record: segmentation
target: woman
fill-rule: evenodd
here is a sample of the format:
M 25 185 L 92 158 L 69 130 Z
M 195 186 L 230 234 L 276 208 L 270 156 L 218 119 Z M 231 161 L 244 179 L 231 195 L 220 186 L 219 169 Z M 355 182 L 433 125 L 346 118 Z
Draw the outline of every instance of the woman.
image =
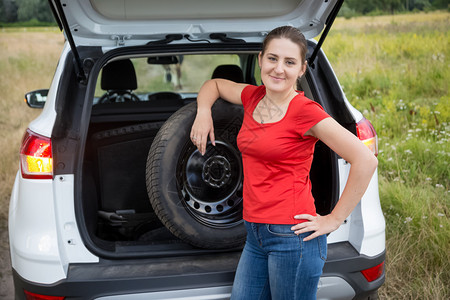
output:
M 244 121 L 237 140 L 242 155 L 244 170 L 244 182 L 243 195 L 244 207 L 243 216 L 248 233 L 246 243 L 237 270 L 231 299 L 315 299 L 318 283 L 326 257 L 326 234 L 336 230 L 349 215 L 361 198 L 377 166 L 377 159 L 361 141 L 331 118 L 317 103 L 306 98 L 303 93 L 295 90 L 297 79 L 305 73 L 307 44 L 303 34 L 293 27 L 285 26 L 274 29 L 267 35 L 258 58 L 263 86 L 240 84 L 221 79 L 213 79 L 206 82 L 199 91 L 197 114 L 191 130 L 191 139 L 201 153 L 205 154 L 208 136 L 214 146 L 215 141 L 211 107 L 218 98 L 244 106 Z M 319 139 L 352 165 L 346 186 L 336 206 L 329 215 L 323 216 L 316 214 L 310 184 L 309 175 L 315 144 Z

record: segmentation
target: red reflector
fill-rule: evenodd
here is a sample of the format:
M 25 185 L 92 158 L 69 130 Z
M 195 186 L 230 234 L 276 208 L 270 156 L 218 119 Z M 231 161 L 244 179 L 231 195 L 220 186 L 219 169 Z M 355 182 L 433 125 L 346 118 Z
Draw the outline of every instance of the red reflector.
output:
M 42 179 L 52 179 L 52 151 L 50 138 L 43 136 L 37 134 L 28 129 L 23 138 L 20 153 L 20 164 L 23 178 Z
M 364 270 L 361 271 L 361 272 L 369 283 L 381 277 L 383 273 L 384 269 L 384 262 L 383 262 L 378 265 L 374 267 Z
M 375 130 L 372 124 L 366 119 L 364 118 L 356 124 L 357 135 L 360 140 L 377 156 L 378 154 L 378 146 L 377 135 Z
M 63 296 L 54 296 L 44 295 L 32 293 L 28 291 L 24 290 L 25 295 L 27 300 L 62 300 L 66 298 Z

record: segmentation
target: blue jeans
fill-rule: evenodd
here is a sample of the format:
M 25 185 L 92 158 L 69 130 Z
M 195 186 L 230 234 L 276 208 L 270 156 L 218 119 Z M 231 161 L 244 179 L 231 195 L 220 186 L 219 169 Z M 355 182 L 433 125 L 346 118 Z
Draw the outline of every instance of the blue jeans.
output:
M 290 229 L 293 225 L 282 225 L 264 224 L 245 222 L 247 230 L 247 240 L 239 262 L 231 295 L 231 300 L 261 300 L 265 299 L 284 300 L 316 299 L 317 287 L 327 255 L 327 247 L 326 234 L 304 243 L 303 238 L 312 233 L 305 233 L 298 236 Z

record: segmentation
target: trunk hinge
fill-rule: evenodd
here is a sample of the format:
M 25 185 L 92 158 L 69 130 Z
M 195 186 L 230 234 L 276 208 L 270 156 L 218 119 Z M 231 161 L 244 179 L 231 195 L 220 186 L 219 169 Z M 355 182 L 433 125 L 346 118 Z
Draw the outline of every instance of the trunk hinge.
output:
M 69 27 L 69 25 L 65 16 L 61 2 L 61 0 L 54 0 L 54 7 L 51 0 L 49 0 L 51 7 L 53 13 L 56 19 L 61 30 L 64 30 L 65 34 L 70 46 L 74 56 L 75 62 L 75 68 L 78 80 L 81 83 L 86 83 L 86 77 L 82 62 Z
M 131 37 L 131 35 L 125 35 L 121 36 L 117 35 L 113 35 L 112 34 L 111 39 L 116 40 L 116 45 L 117 47 L 122 46 L 126 45 L 125 44 L 125 41 L 130 39 Z
M 308 64 L 309 66 L 314 67 L 314 61 L 317 56 L 320 49 L 331 28 L 333 23 L 336 18 L 344 0 L 338 0 L 330 14 L 327 19 L 325 23 L 326 26 L 312 54 L 309 58 L 308 60 Z

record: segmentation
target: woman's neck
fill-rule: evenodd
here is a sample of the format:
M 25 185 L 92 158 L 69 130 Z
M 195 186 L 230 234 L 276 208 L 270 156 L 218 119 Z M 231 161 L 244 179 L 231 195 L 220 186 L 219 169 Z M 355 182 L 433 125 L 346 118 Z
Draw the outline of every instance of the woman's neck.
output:
M 285 92 L 281 92 L 277 93 L 278 92 L 273 92 L 266 90 L 266 98 L 272 103 L 276 105 L 282 105 L 289 101 L 297 95 L 297 92 L 293 89 Z

